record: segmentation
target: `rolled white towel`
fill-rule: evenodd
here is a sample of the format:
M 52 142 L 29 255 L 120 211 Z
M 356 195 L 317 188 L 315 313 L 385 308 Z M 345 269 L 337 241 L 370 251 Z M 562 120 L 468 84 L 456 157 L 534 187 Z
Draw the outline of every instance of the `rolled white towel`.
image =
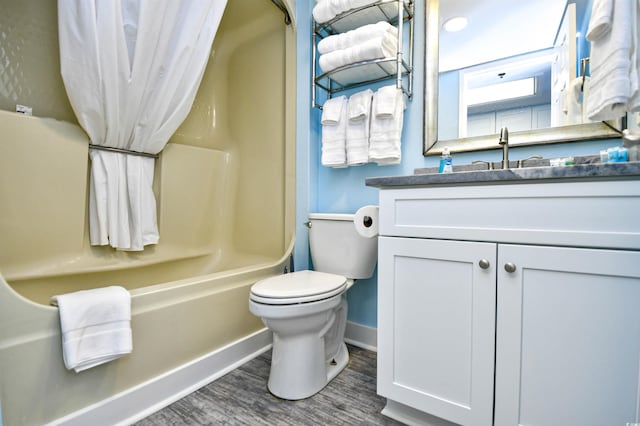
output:
M 345 65 L 351 64 L 364 61 L 385 58 L 395 58 L 397 51 L 397 39 L 388 33 L 384 34 L 349 48 L 334 51 L 321 55 L 319 59 L 319 65 L 323 72 L 328 72 Z
M 315 21 L 319 23 L 324 23 L 329 21 L 344 12 L 361 7 L 376 3 L 378 0 L 322 0 L 317 2 L 312 12 Z
M 328 109 L 328 114 L 334 118 L 335 111 L 339 111 L 339 115 L 336 120 L 323 120 L 322 127 L 322 157 L 321 159 L 322 165 L 332 167 L 346 167 L 346 144 L 347 110 L 347 99 L 345 95 L 340 97 L 328 99 L 323 106 L 323 117 Z
M 383 36 L 381 35 L 388 33 L 397 41 L 398 33 L 397 28 L 385 21 L 381 21 L 374 24 L 368 24 L 346 32 L 330 36 L 323 39 L 318 43 L 317 49 L 320 54 L 325 54 L 334 51 L 348 48 L 364 42 L 370 39 Z
M 315 21 L 319 23 L 323 23 L 327 22 L 336 16 L 332 9 L 332 0 L 321 0 L 317 1 L 312 11 L 313 16 Z

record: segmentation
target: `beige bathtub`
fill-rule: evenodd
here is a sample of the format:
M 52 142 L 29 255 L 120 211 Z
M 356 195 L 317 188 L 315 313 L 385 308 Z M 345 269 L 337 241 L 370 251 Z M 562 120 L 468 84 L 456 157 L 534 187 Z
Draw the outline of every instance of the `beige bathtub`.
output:
M 14 83 L 48 87 L 30 101 L 35 111 L 48 110 L 50 118 L 24 116 L 0 109 L 0 359 L 0 402 L 4 425 L 75 424 L 113 424 L 135 420 L 215 378 L 266 348 L 271 339 L 259 319 L 248 312 L 248 290 L 256 280 L 284 272 L 294 240 L 295 82 L 295 29 L 284 25 L 282 13 L 267 0 L 229 0 L 193 110 L 156 162 L 155 189 L 157 199 L 160 243 L 140 253 L 117 252 L 109 248 L 89 246 L 87 219 L 88 139 L 73 119 L 65 99 L 59 99 L 61 81 L 56 67 L 55 52 L 31 51 L 31 61 L 41 60 L 41 71 Z M 133 354 L 76 375 L 63 366 L 57 309 L 48 305 L 51 295 L 110 285 L 122 285 L 132 292 Z M 0 0 L 7 4 L 8 16 L 18 14 L 25 20 L 41 19 L 55 28 L 55 2 L 41 8 Z M 28 39 L 38 34 L 10 34 L 8 44 L 19 41 L 36 49 L 39 43 Z M 0 107 L 8 110 L 5 92 Z

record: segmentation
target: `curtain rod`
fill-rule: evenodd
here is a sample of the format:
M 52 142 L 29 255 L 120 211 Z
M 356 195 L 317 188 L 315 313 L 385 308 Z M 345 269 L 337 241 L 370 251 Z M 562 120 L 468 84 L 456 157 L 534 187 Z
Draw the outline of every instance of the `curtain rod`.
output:
M 285 17 L 284 19 L 285 25 L 287 25 L 291 24 L 291 18 L 287 9 L 285 5 L 279 0 L 271 0 L 273 4 L 277 7 L 284 13 Z
M 156 159 L 159 158 L 159 154 L 153 154 L 135 151 L 112 147 L 99 145 L 89 144 L 89 148 L 92 149 L 112 152 L 121 153 L 129 155 L 147 157 Z

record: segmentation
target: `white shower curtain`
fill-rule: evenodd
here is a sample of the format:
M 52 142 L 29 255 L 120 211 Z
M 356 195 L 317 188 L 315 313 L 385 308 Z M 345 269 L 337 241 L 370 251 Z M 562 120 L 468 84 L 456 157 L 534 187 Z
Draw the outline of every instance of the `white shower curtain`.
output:
M 58 0 L 58 10 L 61 71 L 66 90 L 78 121 L 87 133 L 92 144 L 101 145 L 154 154 L 159 153 L 189 112 L 206 66 L 215 34 L 219 25 L 227 0 Z M 156 205 L 152 187 L 155 159 L 91 149 L 91 174 L 89 207 L 90 223 L 90 240 L 92 245 L 110 245 L 118 250 L 142 251 L 145 245 L 158 243 L 159 238 L 156 217 Z

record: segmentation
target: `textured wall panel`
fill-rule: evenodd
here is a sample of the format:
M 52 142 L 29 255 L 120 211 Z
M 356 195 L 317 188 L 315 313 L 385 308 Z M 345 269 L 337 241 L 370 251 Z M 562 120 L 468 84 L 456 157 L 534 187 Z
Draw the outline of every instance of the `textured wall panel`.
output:
M 77 121 L 67 98 L 60 72 L 57 18 L 57 2 L 53 0 L 0 0 L 0 109 L 14 112 L 17 104 L 32 106 L 34 116 L 49 117 L 76 123 Z

